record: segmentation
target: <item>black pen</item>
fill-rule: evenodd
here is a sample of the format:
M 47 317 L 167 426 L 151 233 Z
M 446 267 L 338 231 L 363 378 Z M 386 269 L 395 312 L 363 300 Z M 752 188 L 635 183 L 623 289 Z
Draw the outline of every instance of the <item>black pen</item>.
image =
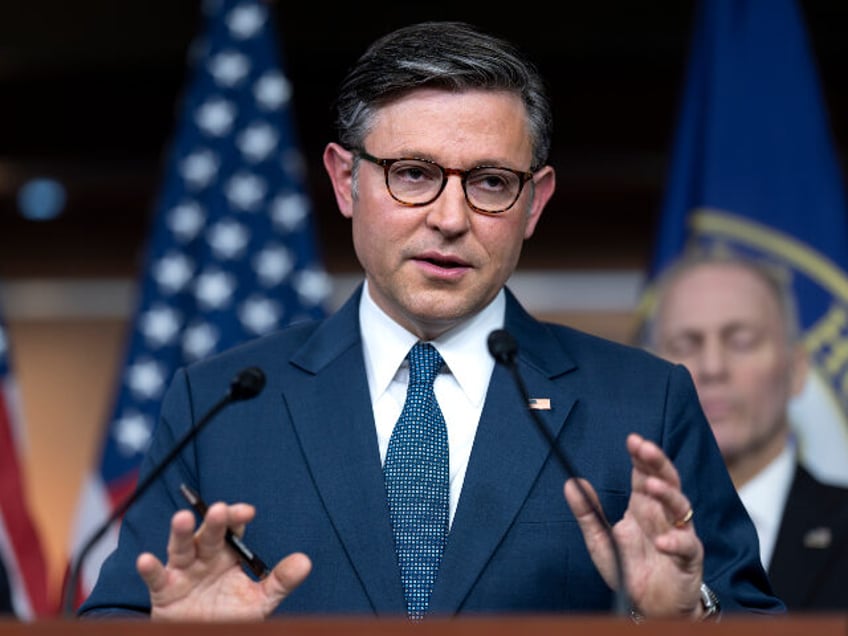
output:
M 270 571 L 264 562 L 251 550 L 246 545 L 240 537 L 236 535 L 228 528 L 225 535 L 225 539 L 228 545 L 232 547 L 246 566 L 252 571 L 254 575 L 261 579 L 267 576 Z M 193 509 L 203 518 L 205 517 L 208 507 L 198 493 L 182 482 L 180 488 L 181 492 Z

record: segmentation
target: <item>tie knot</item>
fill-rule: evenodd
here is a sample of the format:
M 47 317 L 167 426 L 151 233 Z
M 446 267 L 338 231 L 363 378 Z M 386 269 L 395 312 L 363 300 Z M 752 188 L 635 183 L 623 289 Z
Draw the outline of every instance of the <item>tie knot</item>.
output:
M 443 363 L 443 359 L 436 349 L 431 344 L 418 342 L 413 346 L 408 355 L 410 376 L 409 383 L 414 384 L 424 383 L 432 385 Z

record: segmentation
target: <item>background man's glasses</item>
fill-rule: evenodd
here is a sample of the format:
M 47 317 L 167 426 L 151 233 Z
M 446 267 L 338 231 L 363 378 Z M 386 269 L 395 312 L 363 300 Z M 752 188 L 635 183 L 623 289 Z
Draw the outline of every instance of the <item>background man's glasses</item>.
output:
M 445 188 L 448 176 L 455 175 L 460 177 L 464 193 L 469 206 L 475 211 L 487 214 L 497 214 L 508 211 L 517 201 L 526 182 L 532 179 L 533 172 L 521 172 L 500 166 L 480 166 L 467 170 L 447 168 L 429 160 L 412 158 L 377 158 L 362 150 L 354 150 L 356 155 L 383 168 L 387 190 L 392 198 L 401 204 L 412 207 L 423 206 L 435 201 Z

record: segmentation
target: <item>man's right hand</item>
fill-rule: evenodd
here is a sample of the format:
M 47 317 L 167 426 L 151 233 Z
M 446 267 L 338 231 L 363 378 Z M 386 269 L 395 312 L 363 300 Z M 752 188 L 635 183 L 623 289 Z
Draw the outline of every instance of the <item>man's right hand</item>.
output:
M 239 535 L 256 514 L 252 505 L 216 503 L 210 506 L 201 526 L 195 531 L 195 520 L 192 511 L 182 510 L 173 515 L 167 552 L 169 561 L 165 565 L 151 553 L 140 554 L 136 563 L 137 570 L 149 589 L 151 604 L 151 618 L 155 620 L 184 621 L 256 621 L 265 619 L 310 574 L 312 563 L 303 553 L 294 553 L 282 559 L 262 581 L 255 581 L 244 572 L 237 556 L 224 540 L 228 527 Z

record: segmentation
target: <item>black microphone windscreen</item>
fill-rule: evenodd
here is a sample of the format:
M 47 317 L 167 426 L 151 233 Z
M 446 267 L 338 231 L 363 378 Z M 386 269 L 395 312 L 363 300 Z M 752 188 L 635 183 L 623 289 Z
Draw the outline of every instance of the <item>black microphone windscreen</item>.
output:
M 503 329 L 499 329 L 491 332 L 488 338 L 488 345 L 489 351 L 496 361 L 506 365 L 513 365 L 518 349 L 516 339 L 507 331 Z
M 266 380 L 264 372 L 257 367 L 250 367 L 239 372 L 232 382 L 230 388 L 230 398 L 235 401 L 251 399 L 257 395 L 263 390 Z

